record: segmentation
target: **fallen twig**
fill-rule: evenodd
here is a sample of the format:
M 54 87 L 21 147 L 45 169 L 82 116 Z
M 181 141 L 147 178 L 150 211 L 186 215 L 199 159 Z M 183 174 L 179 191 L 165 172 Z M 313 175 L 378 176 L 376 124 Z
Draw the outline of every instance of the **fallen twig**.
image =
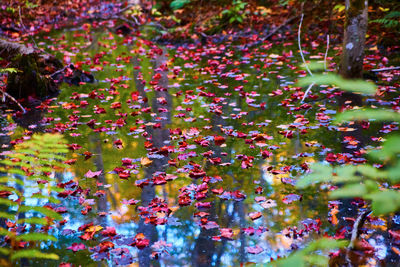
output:
M 372 72 L 377 72 L 386 71 L 395 70 L 399 70 L 400 68 L 400 66 L 396 66 L 398 67 L 389 67 L 385 68 L 375 69 L 369 70 Z
M 324 58 L 324 68 L 326 72 L 327 70 L 327 59 L 329 48 L 330 40 L 330 36 L 328 33 L 327 38 L 327 46 Z
M 364 211 L 360 212 L 360 213 L 356 219 L 356 220 L 354 223 L 353 228 L 351 234 L 351 239 L 349 244 L 348 249 L 354 249 L 355 245 L 355 243 L 359 237 L 360 233 L 360 230 L 365 222 L 367 218 L 367 217 L 371 212 L 371 210 L 367 209 Z
M 311 76 L 313 76 L 313 75 L 306 62 L 304 56 L 301 46 L 301 28 L 304 15 L 304 13 L 302 13 L 301 16 L 301 18 L 298 30 L 298 45 L 300 53 L 302 59 L 306 69 Z M 302 104 L 304 100 L 307 96 L 314 84 L 315 83 L 311 83 L 310 85 L 305 92 L 305 93 L 301 101 Z
M 371 210 L 367 209 L 361 212 L 360 212 L 355 221 L 352 229 L 350 242 L 347 248 L 346 257 L 346 262 L 347 262 L 349 266 L 353 266 L 351 262 L 350 255 L 350 251 L 354 249 L 357 241 L 360 235 L 360 230 L 364 224 L 368 216 L 371 212 Z
M 313 76 L 312 72 L 311 71 L 308 66 L 308 65 L 305 60 L 302 48 L 301 47 L 301 28 L 303 20 L 304 14 L 302 13 L 300 22 L 298 30 L 298 45 L 300 52 L 300 54 L 306 69 L 311 76 Z
M 26 111 L 25 109 L 14 97 L 3 91 L 0 92 L 3 96 L 2 97 L 2 101 L 5 102 L 5 97 L 9 98 L 12 101 L 16 104 L 18 105 L 18 106 L 25 115 Z
M 314 83 L 311 83 L 305 92 L 303 97 L 301 101 L 302 104 L 304 101 L 311 89 L 314 85 L 316 83 L 312 82 Z

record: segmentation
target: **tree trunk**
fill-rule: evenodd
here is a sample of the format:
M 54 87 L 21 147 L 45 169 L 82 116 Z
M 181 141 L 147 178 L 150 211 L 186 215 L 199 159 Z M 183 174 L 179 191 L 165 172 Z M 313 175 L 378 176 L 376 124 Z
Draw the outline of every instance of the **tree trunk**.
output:
M 160 148 L 164 146 L 166 141 L 170 139 L 169 129 L 165 126 L 171 122 L 172 98 L 168 91 L 168 71 L 166 68 L 167 61 L 166 50 L 163 50 L 163 54 L 156 57 L 154 70 L 162 75 L 159 81 L 159 86 L 167 90 L 156 90 L 151 107 L 153 112 L 158 114 L 158 117 L 162 117 L 161 128 L 152 128 L 152 126 L 147 127 L 146 130 L 152 138 L 152 143 L 155 148 Z M 155 226 L 151 224 L 146 224 L 142 218 L 139 223 L 138 231 L 144 234 L 151 241 L 149 246 L 139 251 L 139 267 L 158 266 L 159 262 L 151 262 L 151 250 L 150 246 L 158 240 L 158 234 Z M 167 156 L 162 158 L 157 158 L 153 159 L 153 163 L 145 170 L 145 178 L 151 180 L 156 172 L 165 172 L 168 161 Z M 151 201 L 155 198 L 156 194 L 154 186 L 150 185 L 143 187 L 141 195 L 141 206 L 148 206 Z M 144 87 L 138 79 L 138 71 L 134 71 L 137 89 L 144 98 L 145 96 Z M 165 98 L 167 102 L 167 106 L 164 106 L 156 100 L 161 98 Z M 164 107 L 169 111 L 162 113 L 160 113 L 159 109 Z M 138 60 L 134 58 L 133 61 L 134 66 L 138 64 Z
M 95 134 L 97 135 L 91 136 L 89 138 L 89 142 L 95 144 L 95 146 L 93 150 L 93 154 L 95 155 L 93 162 L 96 167 L 96 171 L 102 171 L 97 180 L 98 182 L 103 184 L 102 188 L 106 184 L 106 180 L 104 170 L 104 164 L 102 154 L 102 145 L 98 133 Z M 97 206 L 97 213 L 106 213 L 108 210 L 107 199 L 107 195 L 102 195 L 98 197 Z M 98 224 L 104 227 L 106 226 L 106 216 L 103 215 L 101 216 L 98 215 L 96 218 L 96 224 Z
M 343 51 L 339 70 L 339 74 L 346 79 L 362 79 L 363 69 L 363 64 L 365 45 L 365 39 L 368 21 L 368 0 L 346 0 L 346 14 L 344 30 Z M 342 132 L 341 138 L 342 144 L 342 152 L 351 154 L 355 157 L 359 157 L 354 153 L 359 151 L 364 145 L 364 141 L 361 124 L 357 122 L 351 127 L 355 129 L 350 132 Z M 353 199 L 341 199 L 342 204 L 340 205 L 338 217 L 339 219 L 339 227 L 343 227 L 347 228 L 348 237 L 350 235 L 353 227 L 351 222 L 346 218 L 356 218 L 358 214 L 358 209 L 356 205 L 352 204 Z M 356 94 L 349 92 L 344 92 L 338 99 L 338 103 L 341 109 L 345 106 L 363 106 L 362 96 L 360 94 Z M 355 148 L 349 148 L 347 144 L 343 142 L 347 136 L 359 141 Z M 348 262 L 348 266 L 354 266 L 352 262 Z
M 368 0 L 346 0 L 346 16 L 344 33 L 343 50 L 339 72 L 342 77 L 351 79 L 356 78 L 362 78 L 363 62 L 365 46 L 365 39 L 368 21 Z

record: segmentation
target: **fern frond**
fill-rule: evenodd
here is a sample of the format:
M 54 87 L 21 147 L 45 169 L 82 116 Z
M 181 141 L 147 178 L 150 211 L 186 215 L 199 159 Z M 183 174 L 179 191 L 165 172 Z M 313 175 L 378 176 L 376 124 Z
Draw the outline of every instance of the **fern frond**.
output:
M 29 245 L 21 249 L 15 250 L 15 246 L 9 247 L 9 242 L 0 247 L 0 254 L 7 255 L 10 267 L 17 260 L 21 258 L 59 259 L 56 254 L 47 254 L 32 248 L 37 246 L 41 242 L 52 241 L 56 241 L 55 237 L 48 233 L 38 232 L 34 231 L 36 225 L 40 225 L 49 226 L 55 220 L 62 220 L 63 218 L 59 213 L 45 206 L 47 204 L 57 204 L 61 201 L 51 195 L 64 190 L 54 186 L 56 183 L 53 173 L 57 170 L 63 170 L 67 165 L 62 162 L 66 159 L 65 155 L 68 151 L 65 143 L 61 135 L 45 134 L 43 135 L 33 135 L 31 139 L 16 145 L 15 150 L 7 154 L 4 159 L 0 160 L 0 171 L 7 174 L 0 177 L 0 189 L 6 197 L 0 198 L 0 205 L 7 207 L 12 207 L 5 211 L 0 211 L 0 218 L 4 218 L 19 225 L 32 225 L 28 228 L 31 232 L 26 233 L 12 232 L 4 228 L 0 228 L 0 236 L 6 236 L 11 239 L 11 244 L 18 242 L 28 242 Z M 21 213 L 25 213 L 25 218 L 18 218 Z M 48 183 L 38 183 L 39 180 L 44 180 Z M 18 197 L 18 201 L 14 201 L 16 196 Z M 30 207 L 24 203 L 31 203 Z

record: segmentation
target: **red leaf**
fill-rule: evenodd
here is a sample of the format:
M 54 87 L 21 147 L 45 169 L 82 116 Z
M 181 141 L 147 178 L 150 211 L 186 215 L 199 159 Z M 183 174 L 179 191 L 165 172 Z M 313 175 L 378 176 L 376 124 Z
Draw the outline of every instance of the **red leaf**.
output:
M 87 247 L 82 243 L 74 243 L 69 247 L 66 248 L 69 249 L 73 251 L 74 253 L 81 250 L 83 250 Z
M 251 212 L 250 214 L 249 212 L 249 217 L 253 220 L 255 220 L 261 217 L 262 215 L 262 213 L 260 212 Z
M 232 239 L 233 237 L 233 232 L 231 228 L 221 228 L 220 230 L 221 234 L 221 238 L 222 237 L 229 239 Z
M 99 252 L 105 252 L 112 248 L 114 248 L 115 245 L 113 245 L 115 244 L 109 241 L 105 241 L 103 242 L 102 242 L 99 244 L 100 248 Z
M 264 250 L 263 248 L 258 245 L 254 246 L 256 247 L 246 247 L 247 252 L 251 254 L 259 254 L 263 252 Z
M 214 140 L 215 145 L 220 146 L 224 143 L 225 143 L 225 138 L 221 136 L 216 136 L 215 135 Z
M 85 177 L 90 178 L 98 178 L 98 177 L 102 172 L 102 170 L 93 172 L 94 171 L 89 170 L 85 175 Z
M 291 204 L 292 202 L 300 200 L 301 202 L 302 197 L 301 195 L 293 194 L 288 194 L 290 195 L 286 195 L 283 199 L 282 202 L 286 204 Z

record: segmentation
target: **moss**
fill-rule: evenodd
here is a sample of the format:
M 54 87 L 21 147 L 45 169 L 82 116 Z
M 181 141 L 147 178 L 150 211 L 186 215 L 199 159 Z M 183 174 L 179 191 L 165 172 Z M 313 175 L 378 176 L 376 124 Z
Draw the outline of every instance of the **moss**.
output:
M 14 73 L 10 74 L 8 79 L 7 92 L 13 96 L 17 98 L 25 98 L 32 95 L 42 98 L 47 96 L 51 90 L 49 90 L 51 85 L 50 81 L 42 75 L 40 70 L 37 64 L 37 59 L 38 59 L 36 54 L 31 54 L 27 55 L 18 55 L 13 58 L 13 62 L 12 66 L 16 68 L 22 72 Z
M 359 15 L 362 14 L 365 7 L 365 0 L 350 0 L 350 5 L 347 11 L 347 15 L 346 13 L 348 19 Z

